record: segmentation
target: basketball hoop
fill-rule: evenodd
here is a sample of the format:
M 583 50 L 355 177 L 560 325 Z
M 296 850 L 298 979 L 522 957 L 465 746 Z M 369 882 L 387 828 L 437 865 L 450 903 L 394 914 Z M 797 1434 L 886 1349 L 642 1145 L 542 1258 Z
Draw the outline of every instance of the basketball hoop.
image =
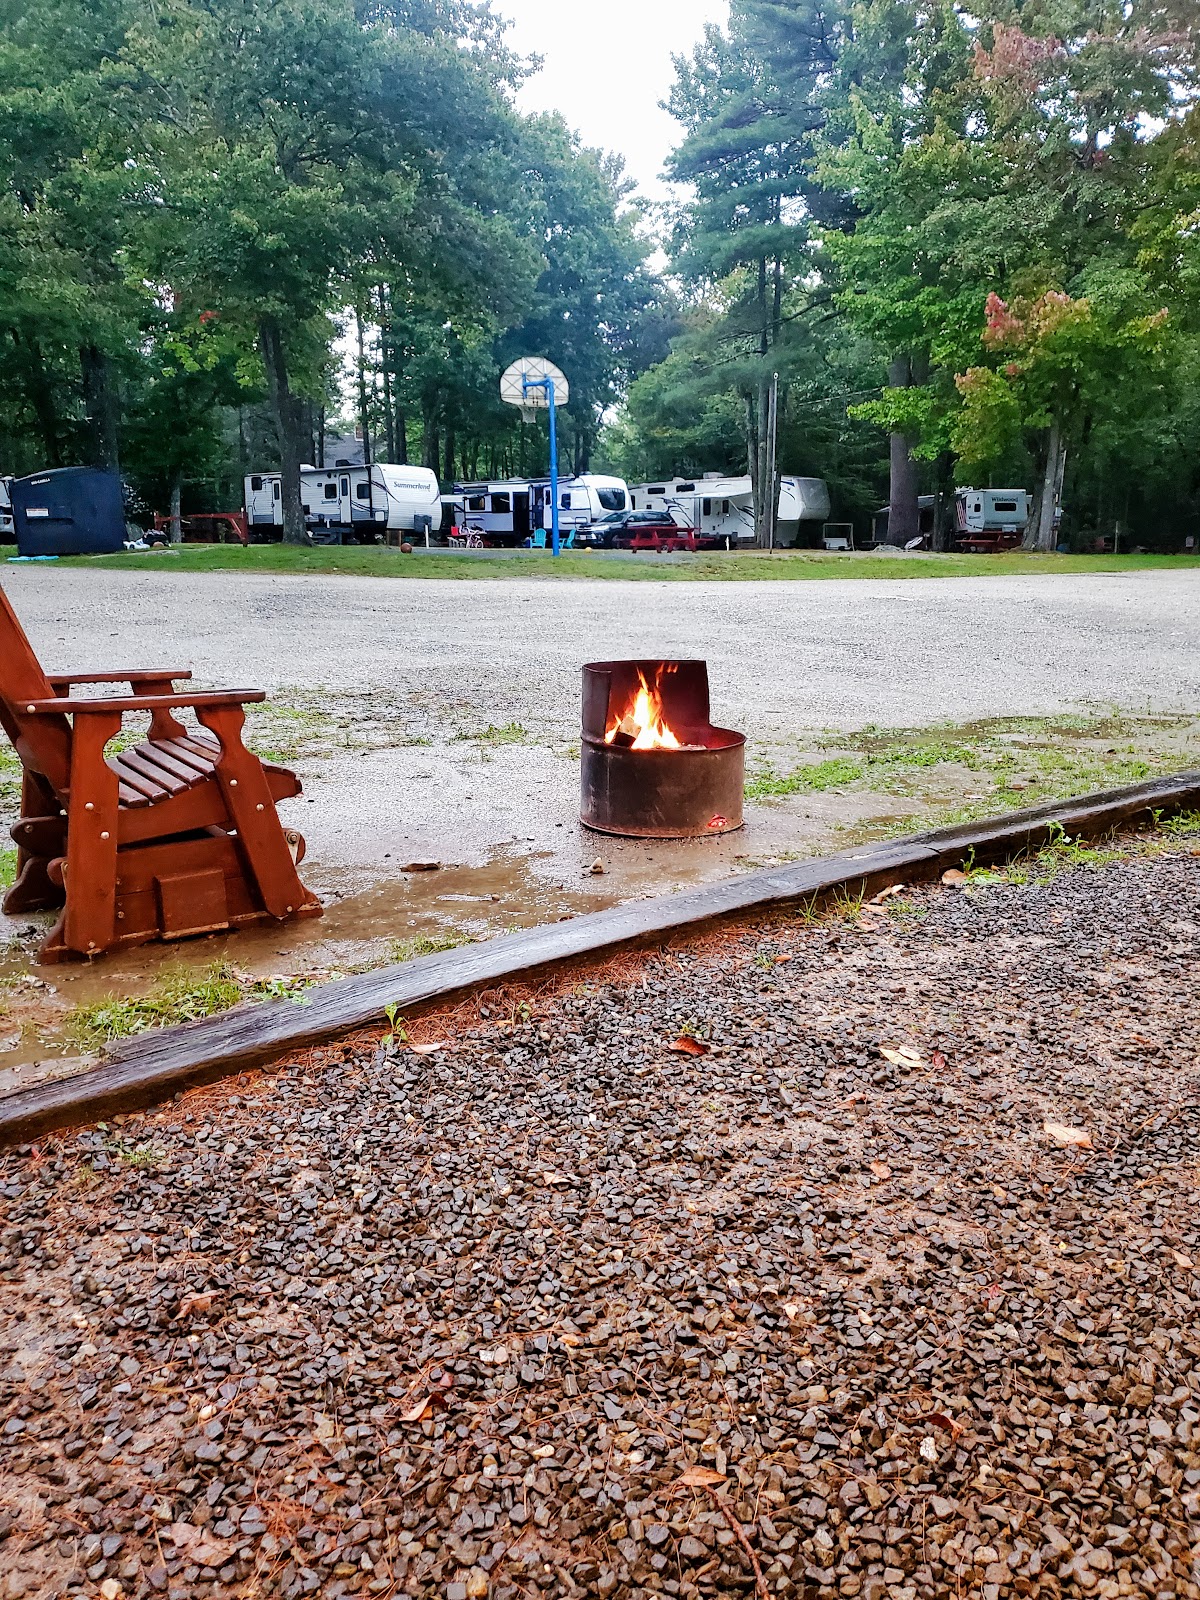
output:
M 556 416 L 557 408 L 570 402 L 570 389 L 567 379 L 560 369 L 544 358 L 526 357 L 512 364 L 500 379 L 500 394 L 503 401 L 520 409 L 523 421 L 532 424 L 540 410 L 548 412 L 550 456 L 550 502 L 553 555 L 558 556 L 561 548 L 560 539 Z

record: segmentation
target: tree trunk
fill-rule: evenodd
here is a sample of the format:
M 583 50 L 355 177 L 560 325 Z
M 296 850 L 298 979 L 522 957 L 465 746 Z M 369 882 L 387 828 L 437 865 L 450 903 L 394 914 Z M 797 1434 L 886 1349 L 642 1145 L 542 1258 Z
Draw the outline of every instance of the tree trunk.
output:
M 945 451 L 938 455 L 936 466 L 936 487 L 935 518 L 932 547 L 937 552 L 950 552 L 954 546 L 955 505 L 953 475 L 954 455 Z
M 15 328 L 11 334 L 15 345 L 24 350 L 28 373 L 26 392 L 42 438 L 46 464 L 50 468 L 62 466 L 61 427 L 53 390 L 40 346 L 35 339 L 23 337 Z
M 890 464 L 889 515 L 887 544 L 902 547 L 920 535 L 917 473 L 908 438 L 904 434 L 894 433 L 889 436 Z M 911 357 L 906 355 L 894 358 L 889 367 L 889 386 L 893 388 L 910 387 L 913 381 L 913 367 Z
M 117 401 L 112 379 L 111 365 L 107 354 L 94 345 L 81 347 L 80 355 L 83 396 L 89 439 L 90 464 L 114 472 L 120 471 L 118 432 Z
M 402 408 L 397 406 L 395 416 L 396 458 L 397 464 L 408 465 L 407 434 L 407 421 L 406 416 Z
M 769 447 L 770 379 L 764 375 L 760 382 L 757 400 L 757 448 L 758 464 L 755 479 L 756 484 L 754 496 L 755 518 L 755 542 L 758 547 L 766 549 L 770 535 L 770 523 L 769 510 L 771 490 L 771 471 L 768 457 Z
M 357 372 L 360 428 L 362 436 L 364 465 L 373 465 L 370 430 L 370 421 L 366 377 L 363 321 L 361 311 L 356 309 L 355 313 L 357 334 Z
M 436 400 L 427 397 L 424 402 L 423 429 L 423 466 L 435 472 L 439 471 L 439 445 L 438 406 Z
M 454 422 L 448 419 L 446 425 L 444 459 L 445 468 L 443 481 L 448 484 L 453 484 L 456 478 L 455 469 L 457 450 L 457 442 Z
M 181 495 L 182 489 L 182 471 L 177 468 L 172 475 L 170 497 L 170 538 L 173 545 L 182 543 Z
M 279 447 L 284 543 L 303 544 L 307 542 L 307 532 L 300 494 L 300 473 L 303 449 L 303 404 L 291 391 L 281 332 L 277 320 L 264 316 L 259 325 L 259 338 Z
M 1054 552 L 1056 545 L 1055 514 L 1065 466 L 1065 456 L 1060 419 L 1055 415 L 1050 428 L 1038 515 L 1035 548 L 1044 552 Z
M 752 502 L 754 529 L 757 537 L 760 521 L 760 453 L 759 422 L 753 395 L 747 394 L 744 398 L 746 448 L 747 452 L 747 464 L 752 486 Z

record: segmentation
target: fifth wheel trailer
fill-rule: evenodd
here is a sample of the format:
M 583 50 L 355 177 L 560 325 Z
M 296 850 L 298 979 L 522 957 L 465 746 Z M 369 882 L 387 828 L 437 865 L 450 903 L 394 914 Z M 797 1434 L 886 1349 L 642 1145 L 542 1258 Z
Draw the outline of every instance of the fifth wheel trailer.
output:
M 673 478 L 631 487 L 632 510 L 677 511 L 698 535 L 728 538 L 734 543 L 751 544 L 755 537 L 752 482 L 749 475 L 724 477 L 713 474 L 694 479 Z M 828 489 L 823 479 L 782 477 L 777 522 L 777 540 L 780 545 L 796 544 L 803 535 L 817 536 L 832 512 Z
M 369 467 L 301 468 L 300 494 L 306 523 L 312 538 L 336 542 L 379 542 L 392 533 L 436 533 L 442 525 L 442 505 L 437 475 L 422 467 L 378 463 Z M 273 539 L 283 526 L 282 482 L 280 473 L 249 474 L 245 480 L 245 507 L 251 542 Z

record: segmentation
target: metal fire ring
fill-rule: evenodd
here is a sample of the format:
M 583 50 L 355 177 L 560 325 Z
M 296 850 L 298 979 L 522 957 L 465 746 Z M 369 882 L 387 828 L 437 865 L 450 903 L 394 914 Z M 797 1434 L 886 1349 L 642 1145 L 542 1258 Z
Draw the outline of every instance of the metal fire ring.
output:
M 612 835 L 646 838 L 696 838 L 720 836 L 743 827 L 745 735 L 711 725 L 708 670 L 705 661 L 654 661 L 596 662 L 583 668 L 582 821 L 590 829 Z M 637 749 L 609 739 L 610 730 L 623 719 L 645 683 L 654 685 L 661 703 L 662 720 L 680 740 L 680 749 Z

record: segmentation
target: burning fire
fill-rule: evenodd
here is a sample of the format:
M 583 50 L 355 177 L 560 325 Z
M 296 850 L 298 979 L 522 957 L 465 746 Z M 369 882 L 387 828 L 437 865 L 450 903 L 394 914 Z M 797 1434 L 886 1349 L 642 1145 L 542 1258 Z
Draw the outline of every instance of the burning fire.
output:
M 662 699 L 659 688 L 662 672 L 661 668 L 652 686 L 640 670 L 638 674 L 640 686 L 633 703 L 623 716 L 609 727 L 606 734 L 606 743 L 613 744 L 620 740 L 634 750 L 679 750 L 683 748 L 681 742 L 665 721 Z

